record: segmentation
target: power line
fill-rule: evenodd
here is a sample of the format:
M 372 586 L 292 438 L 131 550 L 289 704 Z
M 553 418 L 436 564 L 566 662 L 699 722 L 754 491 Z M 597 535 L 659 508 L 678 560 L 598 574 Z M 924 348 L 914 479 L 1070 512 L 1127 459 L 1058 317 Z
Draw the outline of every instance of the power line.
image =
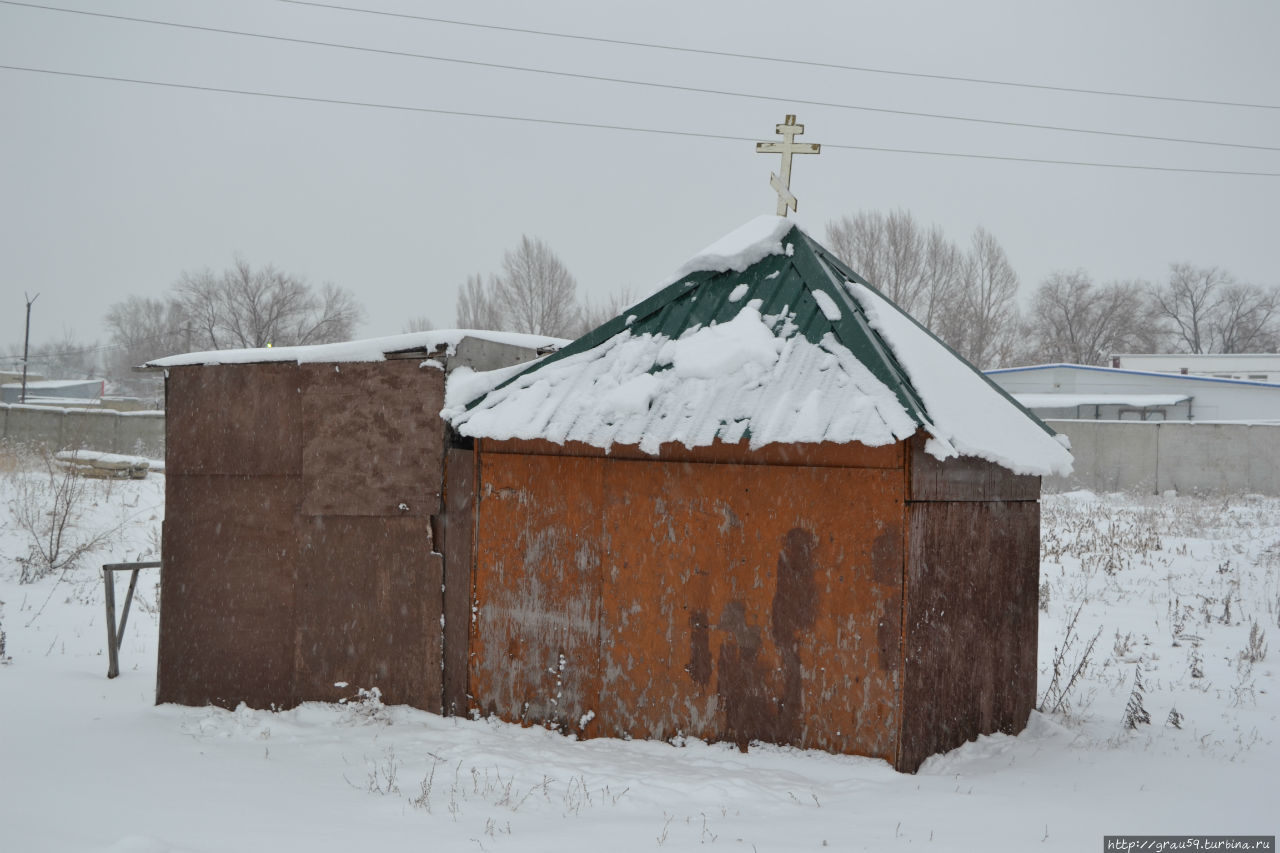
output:
M 565 120 L 370 102 L 187 84 L 0 64 L 0 69 L 23 72 L 204 92 L 398 111 L 605 130 L 740 142 L 757 142 L 756 138 L 747 136 Z M 1208 169 L 1050 159 L 834 143 L 824 143 L 823 147 L 832 149 L 947 157 L 982 160 L 1178 173 L 1280 178 L 1280 172 Z
M 591 36 L 425 16 L 302 0 L 279 0 L 291 4 L 458 26 L 617 45 L 750 60 L 876 74 L 1079 94 L 1256 109 L 1280 110 L 1280 105 L 1243 102 L 1071 87 L 952 75 L 907 71 L 866 66 L 859 66 L 701 48 Z
M 1009 127 L 1164 142 L 1267 151 L 1280 151 L 1280 147 L 1083 128 L 925 112 L 707 88 L 506 64 L 283 36 L 59 7 L 14 0 L 0 0 L 0 4 L 129 22 L 344 50 L 542 75 L 710 95 L 911 117 Z

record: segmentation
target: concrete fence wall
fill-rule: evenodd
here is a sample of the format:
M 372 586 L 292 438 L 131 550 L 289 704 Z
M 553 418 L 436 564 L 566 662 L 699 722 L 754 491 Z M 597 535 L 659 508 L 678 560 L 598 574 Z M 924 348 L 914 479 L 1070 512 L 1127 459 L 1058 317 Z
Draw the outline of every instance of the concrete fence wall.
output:
M 1076 464 L 1072 476 L 1044 478 L 1045 491 L 1061 491 L 1083 488 L 1099 491 L 1133 491 L 1158 494 L 1172 489 L 1180 493 L 1253 493 L 1280 496 L 1280 424 L 1050 420 L 1047 425 L 1070 438 Z
M 153 458 L 163 458 L 165 439 L 165 414 L 159 411 L 120 412 L 111 410 L 86 409 L 0 404 L 0 437 L 10 441 L 37 444 L 56 450 L 77 448 L 114 453 L 143 455 Z

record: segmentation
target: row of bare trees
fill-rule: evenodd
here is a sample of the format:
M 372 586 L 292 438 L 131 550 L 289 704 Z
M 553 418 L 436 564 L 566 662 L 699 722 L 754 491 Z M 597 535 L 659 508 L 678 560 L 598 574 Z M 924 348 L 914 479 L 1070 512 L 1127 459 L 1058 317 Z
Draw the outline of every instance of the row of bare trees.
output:
M 1062 361 L 1085 364 L 1105 364 L 1109 354 L 1127 352 L 1169 352 L 1212 353 L 1276 352 L 1280 347 L 1280 288 L 1238 282 L 1222 269 L 1175 262 L 1164 282 L 1120 281 L 1099 285 L 1083 270 L 1054 273 L 1038 286 L 1023 326 L 1025 345 L 1020 354 L 1022 361 Z
M 1018 308 L 1019 279 L 1001 245 L 990 232 L 978 227 L 964 246 L 951 241 L 938 226 L 923 226 L 910 212 L 859 212 L 828 223 L 826 242 L 838 256 L 972 363 L 986 369 L 1017 363 L 1056 362 L 1103 364 L 1112 352 L 1280 352 L 1280 288 L 1240 282 L 1222 269 L 1175 262 L 1163 282 L 1125 281 L 1097 282 L 1084 270 L 1054 272 L 1037 286 L 1024 312 Z M 352 338 L 364 312 L 349 291 L 327 283 L 316 289 L 301 278 L 270 266 L 256 267 L 239 257 L 224 271 L 183 272 L 164 298 L 130 296 L 110 307 L 106 319 L 110 345 L 84 344 L 71 337 L 32 348 L 31 359 L 46 376 L 91 376 L 104 367 L 109 377 L 128 377 L 130 367 L 162 355 L 208 349 L 314 344 Z M 596 304 L 579 298 L 576 279 L 544 241 L 525 236 L 504 255 L 500 272 L 489 276 L 472 275 L 458 288 L 455 320 L 460 328 L 516 331 L 575 338 L 624 310 L 633 301 L 625 289 Z M 405 332 L 432 328 L 431 319 L 424 315 L 408 321 Z
M 575 339 L 623 310 L 631 301 L 628 289 L 617 291 L 603 303 L 592 303 L 587 299 L 578 299 L 576 280 L 553 250 L 543 240 L 523 235 L 518 245 L 504 253 L 501 271 L 486 278 L 478 274 L 470 275 L 458 289 L 455 312 L 456 325 L 460 328 L 512 331 Z
M 827 224 L 827 244 L 840 258 L 969 361 L 988 368 L 1011 362 L 1019 341 L 1017 296 L 1020 282 L 1001 245 L 991 233 L 980 227 L 973 233 L 966 250 L 949 240 L 938 226 L 924 227 L 908 211 L 864 212 L 844 217 Z
M 131 296 L 109 307 L 105 322 L 111 337 L 115 372 L 166 354 L 203 350 L 315 344 L 350 339 L 363 316 L 363 309 L 350 292 L 329 282 L 315 289 L 302 278 L 270 266 L 255 267 L 239 256 L 229 268 L 219 273 L 209 270 L 182 273 L 165 298 Z
M 1116 281 L 1100 284 L 1083 270 L 1054 272 L 1038 285 L 1024 314 L 1018 307 L 1018 279 L 1001 246 L 989 232 L 977 228 L 966 251 L 948 240 L 937 226 L 925 228 L 906 210 L 889 213 L 865 212 L 835 220 L 827 228 L 828 245 L 853 268 L 974 364 L 986 369 L 1014 363 L 1057 362 L 1104 364 L 1111 353 L 1129 352 L 1239 353 L 1280 351 L 1280 288 L 1239 282 L 1223 269 L 1174 262 L 1164 282 Z

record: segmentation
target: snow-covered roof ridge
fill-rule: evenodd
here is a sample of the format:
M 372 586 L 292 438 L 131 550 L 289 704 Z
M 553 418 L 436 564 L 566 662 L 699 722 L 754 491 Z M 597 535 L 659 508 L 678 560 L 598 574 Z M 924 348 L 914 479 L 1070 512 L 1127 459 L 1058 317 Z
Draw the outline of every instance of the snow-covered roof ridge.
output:
M 772 443 L 830 442 L 880 445 L 902 440 L 922 428 L 930 438 L 925 449 L 939 458 L 971 454 L 1025 474 L 1066 474 L 1072 459 L 1046 426 L 787 219 L 759 217 L 698 254 L 676 281 L 539 363 L 508 374 L 474 397 L 453 392 L 443 414 L 462 434 L 477 437 L 579 441 L 606 449 L 613 444 L 634 444 L 653 454 L 664 443 L 677 441 L 690 447 L 748 439 L 752 448 Z
M 317 345 L 215 350 L 175 355 L 151 360 L 145 366 L 151 368 L 165 368 L 177 366 L 281 362 L 310 363 L 345 362 L 370 362 L 385 361 L 388 354 L 418 350 L 433 352 L 443 347 L 447 354 L 452 354 L 459 343 L 467 337 L 536 350 L 566 345 L 568 340 L 542 335 L 462 329 L 444 329 Z

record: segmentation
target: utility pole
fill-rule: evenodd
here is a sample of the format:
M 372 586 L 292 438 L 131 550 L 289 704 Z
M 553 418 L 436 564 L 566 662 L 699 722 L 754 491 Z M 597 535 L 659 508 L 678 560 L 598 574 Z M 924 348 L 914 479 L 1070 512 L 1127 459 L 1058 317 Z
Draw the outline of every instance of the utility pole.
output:
M 38 293 L 33 297 L 28 297 L 24 291 L 24 298 L 26 298 L 26 326 L 24 338 L 24 346 L 23 365 L 22 382 L 20 402 L 25 404 L 26 400 L 29 346 L 31 309 L 34 302 L 40 294 Z

